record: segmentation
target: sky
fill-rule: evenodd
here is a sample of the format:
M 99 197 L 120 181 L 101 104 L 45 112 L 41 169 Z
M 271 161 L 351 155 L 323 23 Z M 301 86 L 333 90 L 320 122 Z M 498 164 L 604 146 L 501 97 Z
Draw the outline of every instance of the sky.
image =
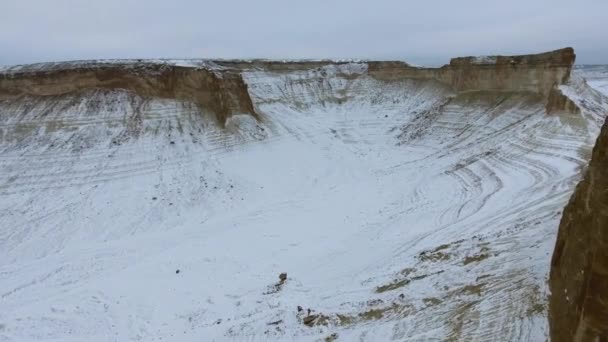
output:
M 0 0 L 0 66 L 50 61 L 119 58 L 333 58 L 396 59 L 422 65 L 439 65 L 447 63 L 451 57 L 475 55 L 536 53 L 571 46 L 577 51 L 577 64 L 608 64 L 608 0 L 513 0 L 509 1 L 475 0 L 309 0 L 303 1 L 275 0 Z

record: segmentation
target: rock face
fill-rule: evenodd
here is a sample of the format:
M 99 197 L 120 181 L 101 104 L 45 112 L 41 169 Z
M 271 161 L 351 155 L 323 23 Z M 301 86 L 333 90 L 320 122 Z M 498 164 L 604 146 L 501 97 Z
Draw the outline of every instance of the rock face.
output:
M 608 120 L 604 125 L 593 151 L 592 159 L 583 179 L 576 189 L 569 203 L 564 211 L 552 260 L 550 279 L 551 296 L 549 309 L 552 341 L 605 341 L 608 337 Z
M 213 113 L 221 125 L 225 125 L 227 119 L 234 114 L 250 114 L 258 119 L 241 72 L 249 70 L 261 70 L 275 72 L 288 72 L 318 68 L 332 64 L 336 65 L 348 63 L 325 60 L 319 61 L 291 61 L 285 62 L 261 60 L 246 61 L 242 60 L 222 61 L 200 60 L 198 65 L 182 66 L 160 61 L 139 61 L 98 62 L 72 62 L 24 66 L 0 71 L 0 99 L 13 99 L 23 95 L 52 96 L 76 93 L 92 89 L 124 89 L 140 96 L 173 99 L 196 104 L 201 110 Z M 383 81 L 410 79 L 433 80 L 450 87 L 457 92 L 484 91 L 519 92 L 531 92 L 539 94 L 546 100 L 548 112 L 562 111 L 577 111 L 576 106 L 555 88 L 568 80 L 575 57 L 572 47 L 559 50 L 535 55 L 511 56 L 465 57 L 452 59 L 449 65 L 438 68 L 417 68 L 400 61 L 388 61 L 366 62 L 369 75 Z M 357 77 L 357 75 L 341 75 L 349 77 Z
M 75 93 L 91 89 L 125 89 L 143 97 L 153 97 L 180 100 L 194 103 L 203 110 L 212 112 L 222 125 L 232 114 L 239 113 L 255 114 L 246 86 L 240 73 L 228 70 L 187 67 L 147 62 L 131 64 L 113 63 L 87 65 L 83 67 L 69 66 L 47 70 L 27 70 L 0 74 L 0 98 L 10 99 L 22 95 L 51 96 Z
M 569 48 L 534 55 L 510 56 L 466 57 L 452 59 L 449 65 L 438 68 L 415 68 L 403 63 L 391 63 L 391 68 L 386 68 L 386 63 L 381 62 L 370 64 L 371 73 L 381 78 L 397 79 L 402 78 L 430 78 L 449 85 L 455 90 L 460 92 L 471 91 L 525 91 L 536 92 L 547 98 L 556 85 L 565 83 L 568 79 L 575 60 L 574 50 Z

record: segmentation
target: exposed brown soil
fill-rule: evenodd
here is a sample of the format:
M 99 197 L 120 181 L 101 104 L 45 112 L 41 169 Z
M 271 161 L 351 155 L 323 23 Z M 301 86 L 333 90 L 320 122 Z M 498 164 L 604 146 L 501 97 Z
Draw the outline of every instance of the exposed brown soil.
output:
M 358 313 L 348 314 L 334 314 L 328 315 L 320 313 L 305 316 L 302 320 L 303 324 L 310 327 L 317 326 L 326 326 L 330 325 L 335 326 L 347 326 L 359 323 L 379 320 L 388 317 L 404 317 L 414 312 L 415 309 L 413 305 L 409 304 L 405 304 L 397 302 L 393 302 L 393 303 L 386 305 L 369 309 Z
M 482 254 L 478 254 L 470 256 L 465 257 L 465 258 L 463 261 L 463 265 L 467 265 L 474 262 L 478 262 L 487 259 L 489 256 L 489 254 L 484 253 Z
M 411 280 L 407 279 L 403 279 L 401 280 L 397 280 L 389 284 L 380 286 L 376 288 L 376 293 L 381 293 L 391 291 L 405 286 L 411 282 Z

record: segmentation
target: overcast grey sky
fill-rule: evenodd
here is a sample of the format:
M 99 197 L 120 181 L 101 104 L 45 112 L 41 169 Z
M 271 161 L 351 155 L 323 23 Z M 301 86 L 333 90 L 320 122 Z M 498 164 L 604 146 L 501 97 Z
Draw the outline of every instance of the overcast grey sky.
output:
M 608 0 L 513 0 L 509 1 L 475 0 L 376 0 L 372 1 L 352 0 L 216 0 L 0 0 L 0 65 L 63 60 L 109 58 L 248 58 L 257 57 L 280 58 L 339 58 L 400 59 L 419 64 L 445 64 L 450 57 L 486 54 L 515 54 L 537 52 L 569 46 L 576 48 L 579 64 L 608 64 Z

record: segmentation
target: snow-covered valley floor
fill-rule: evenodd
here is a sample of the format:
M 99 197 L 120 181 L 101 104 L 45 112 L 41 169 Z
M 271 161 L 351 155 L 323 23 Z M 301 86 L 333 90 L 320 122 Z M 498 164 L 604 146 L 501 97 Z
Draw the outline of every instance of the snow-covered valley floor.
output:
M 319 71 L 280 73 L 252 71 L 244 75 L 261 120 L 257 122 L 248 115 L 234 116 L 223 130 L 193 106 L 168 100 L 145 100 L 122 91 L 92 90 L 82 95 L 22 99 L 20 103 L 0 104 L 0 341 L 128 341 L 391 340 L 539 341 L 546 338 L 546 278 L 561 212 L 580 177 L 608 107 L 608 101 L 577 77 L 561 89 L 584 109 L 581 114 L 548 115 L 536 95 L 524 93 L 454 93 L 431 80 L 382 82 L 368 77 L 345 77 L 365 72 L 363 65 L 348 64 Z

